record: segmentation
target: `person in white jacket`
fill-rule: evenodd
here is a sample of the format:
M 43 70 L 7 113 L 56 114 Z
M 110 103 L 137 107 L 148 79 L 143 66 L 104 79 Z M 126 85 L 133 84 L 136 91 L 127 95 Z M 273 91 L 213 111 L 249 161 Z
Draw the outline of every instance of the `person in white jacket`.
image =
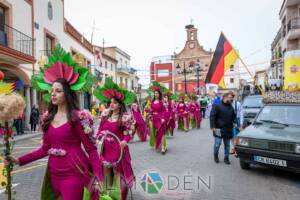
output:
M 233 154 L 235 153 L 234 147 L 236 136 L 243 128 L 244 113 L 243 110 L 242 104 L 238 101 L 236 96 L 235 96 L 234 92 L 230 92 L 233 96 L 234 98 L 232 102 L 232 106 L 234 109 L 236 117 L 237 127 L 234 128 L 233 138 L 231 140 L 231 148 L 230 153 Z

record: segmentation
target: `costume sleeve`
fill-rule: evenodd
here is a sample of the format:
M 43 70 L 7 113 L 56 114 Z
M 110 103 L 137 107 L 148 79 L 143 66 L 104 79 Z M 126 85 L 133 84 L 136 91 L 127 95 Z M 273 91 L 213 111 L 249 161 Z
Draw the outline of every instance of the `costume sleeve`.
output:
M 216 128 L 216 124 L 217 112 L 217 107 L 219 106 L 215 105 L 217 106 L 212 106 L 212 109 L 210 113 L 210 128 L 213 129 L 211 128 Z
M 103 180 L 102 167 L 95 142 L 91 139 L 91 135 L 84 132 L 84 130 L 82 124 L 78 120 L 75 124 L 75 129 L 89 157 L 89 158 L 92 168 L 94 175 L 101 181 Z
M 43 142 L 41 147 L 40 147 L 34 151 L 30 153 L 24 155 L 18 158 L 20 165 L 21 166 L 25 165 L 34 161 L 38 160 L 47 156 L 48 155 L 48 151 L 51 147 L 50 138 L 49 140 L 49 136 L 46 132 L 43 136 L 42 142 Z
M 131 136 L 130 136 L 132 132 L 133 129 L 134 131 L 134 126 L 135 122 L 132 116 L 133 115 L 127 114 L 129 113 L 124 113 L 122 117 L 122 121 L 123 133 L 124 136 L 123 141 L 126 141 L 127 143 L 131 140 Z

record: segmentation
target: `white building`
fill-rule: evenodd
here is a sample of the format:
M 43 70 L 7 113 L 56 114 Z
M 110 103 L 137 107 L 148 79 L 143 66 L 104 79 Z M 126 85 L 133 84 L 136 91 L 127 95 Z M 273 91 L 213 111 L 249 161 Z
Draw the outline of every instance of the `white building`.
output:
M 77 30 L 64 18 L 64 1 L 62 0 L 0 0 L 0 69 L 6 76 L 5 81 L 15 81 L 19 79 L 23 80 L 24 86 L 20 91 L 26 99 L 26 122 L 29 122 L 31 107 L 34 105 L 39 105 L 41 110 L 45 110 L 45 106 L 42 102 L 41 94 L 37 93 L 30 85 L 30 77 L 39 71 L 40 67 L 47 62 L 47 57 L 51 52 L 56 44 L 60 43 L 63 48 L 73 54 L 73 58 L 83 66 L 91 67 L 91 72 L 94 73 L 94 58 L 94 52 L 93 45 Z M 79 95 L 81 108 L 88 108 L 91 100 L 91 95 L 87 93 Z
M 239 89 L 240 79 L 240 78 L 239 61 L 237 60 L 235 64 L 231 66 L 229 70 L 225 73 L 224 78 L 224 80 L 226 88 L 231 89 Z
M 32 0 L 21 1 L 19 0 L 0 0 L 0 70 L 4 72 L 5 76 L 4 81 L 10 82 L 18 80 L 22 80 L 24 85 L 20 91 L 24 96 L 26 100 L 25 119 L 28 125 L 31 108 L 31 105 L 36 103 L 34 92 L 30 86 L 30 77 L 35 69 L 34 63 L 36 62 L 34 48 L 34 36 L 33 17 L 34 10 Z

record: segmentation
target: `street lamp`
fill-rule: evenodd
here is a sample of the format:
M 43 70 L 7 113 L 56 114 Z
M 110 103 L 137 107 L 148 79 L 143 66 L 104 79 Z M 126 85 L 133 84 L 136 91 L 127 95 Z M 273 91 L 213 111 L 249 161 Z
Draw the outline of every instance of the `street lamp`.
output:
M 200 91 L 199 90 L 200 85 L 199 84 L 199 77 L 200 79 L 199 75 L 200 77 L 199 73 L 200 69 L 200 66 L 197 62 L 196 67 L 196 69 L 195 67 L 197 74 L 197 94 L 198 96 Z
M 183 70 L 181 70 L 181 68 L 179 64 L 177 64 L 176 68 L 177 74 L 183 74 L 184 76 L 185 92 L 186 95 L 187 93 L 187 85 L 186 74 L 188 73 L 192 73 L 194 71 L 194 67 L 193 65 L 189 65 L 189 69 L 186 69 L 185 65 L 185 61 L 184 64 Z

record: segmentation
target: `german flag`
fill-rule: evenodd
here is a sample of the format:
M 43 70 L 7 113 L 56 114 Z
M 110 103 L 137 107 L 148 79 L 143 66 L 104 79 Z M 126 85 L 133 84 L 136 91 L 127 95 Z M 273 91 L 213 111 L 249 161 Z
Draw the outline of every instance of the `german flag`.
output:
M 234 64 L 239 57 L 238 53 L 237 53 L 229 42 L 226 38 L 223 33 L 221 33 L 216 49 L 214 53 L 212 61 L 205 81 L 207 83 L 211 83 L 219 85 L 219 87 L 224 88 L 226 88 L 224 81 L 224 76 L 228 69 L 230 69 L 230 66 Z

